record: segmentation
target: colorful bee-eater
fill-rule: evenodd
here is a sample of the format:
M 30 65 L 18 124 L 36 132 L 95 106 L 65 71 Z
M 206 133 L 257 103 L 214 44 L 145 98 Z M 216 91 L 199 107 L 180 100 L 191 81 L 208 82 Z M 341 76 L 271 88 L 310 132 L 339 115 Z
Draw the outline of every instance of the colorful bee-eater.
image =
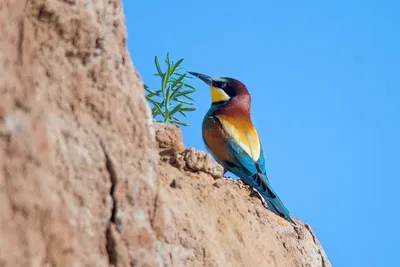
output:
M 266 175 L 265 162 L 263 154 L 263 149 L 256 130 L 251 121 L 250 114 L 250 107 L 251 99 L 248 91 L 245 85 L 241 82 L 235 79 L 226 77 L 218 78 L 212 78 L 206 75 L 193 72 L 188 72 L 204 81 L 210 88 L 212 105 L 206 114 L 202 123 L 202 135 L 206 147 L 217 161 L 224 167 L 224 172 L 229 171 L 237 176 L 245 183 L 253 188 L 260 196 L 264 204 L 266 203 L 268 208 L 278 215 L 293 223 L 295 223 L 291 218 L 287 209 L 272 188 L 269 180 Z

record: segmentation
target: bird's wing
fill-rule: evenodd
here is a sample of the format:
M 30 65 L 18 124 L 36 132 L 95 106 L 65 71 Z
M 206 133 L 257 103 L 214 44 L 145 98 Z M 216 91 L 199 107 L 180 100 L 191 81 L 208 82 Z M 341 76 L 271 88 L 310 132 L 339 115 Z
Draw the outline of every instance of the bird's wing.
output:
M 230 137 L 225 145 L 227 152 L 229 156 L 229 162 L 224 163 L 228 166 L 230 171 L 241 178 L 244 182 L 260 191 L 266 191 L 269 197 L 275 197 L 275 194 L 269 188 L 269 182 L 263 174 L 262 176 L 258 175 L 259 171 L 256 164 L 252 158 L 234 139 Z
M 230 167 L 234 169 L 236 168 L 240 169 L 241 175 L 239 175 L 235 173 L 237 175 L 241 178 L 244 176 L 250 176 L 256 173 L 257 169 L 254 161 L 248 153 L 243 149 L 241 145 L 236 142 L 232 137 L 228 137 L 228 140 L 225 145 L 226 150 L 228 155 Z M 239 170 L 236 171 L 239 172 Z
M 264 155 L 263 150 L 263 148 L 260 142 L 260 156 L 258 160 L 257 161 L 258 166 L 262 174 L 266 175 L 266 168 Z
M 254 188 L 262 197 L 266 202 L 269 208 L 275 213 L 285 218 L 289 221 L 294 223 L 289 214 L 289 212 L 272 188 L 270 183 L 265 174 L 265 161 L 261 153 L 260 159 L 256 163 L 248 153 L 247 153 L 231 136 L 225 146 L 229 157 L 229 162 L 225 162 L 231 172 L 238 176 L 247 184 Z

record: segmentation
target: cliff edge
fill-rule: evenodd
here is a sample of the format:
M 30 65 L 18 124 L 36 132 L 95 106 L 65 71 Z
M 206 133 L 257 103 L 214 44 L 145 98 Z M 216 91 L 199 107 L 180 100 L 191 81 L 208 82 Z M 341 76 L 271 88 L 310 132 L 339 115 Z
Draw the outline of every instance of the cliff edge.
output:
M 162 204 L 158 209 L 164 220 L 164 229 L 162 237 L 164 257 L 168 253 L 171 264 L 178 266 L 254 266 L 293 267 L 297 266 L 324 267 L 331 266 L 320 244 L 312 232 L 311 227 L 297 219 L 295 226 L 271 212 L 265 209 L 257 195 L 253 193 L 248 186 L 239 181 L 222 177 L 222 167 L 203 151 L 197 151 L 192 148 L 184 148 L 180 130 L 175 125 L 155 124 L 160 160 L 158 169 L 159 195 Z
M 55 0 L 3 0 L 0 7 L 0 107 L 0 266 L 74 266 L 287 266 L 330 266 L 324 252 L 308 226 L 297 220 L 298 226 L 293 227 L 264 208 L 258 198 L 251 196 L 249 189 L 239 182 L 223 178 L 221 168 L 204 152 L 184 148 L 179 130 L 172 125 L 154 124 L 142 90 L 143 85 L 131 62 L 126 46 L 126 33 L 120 0 L 99 1 Z

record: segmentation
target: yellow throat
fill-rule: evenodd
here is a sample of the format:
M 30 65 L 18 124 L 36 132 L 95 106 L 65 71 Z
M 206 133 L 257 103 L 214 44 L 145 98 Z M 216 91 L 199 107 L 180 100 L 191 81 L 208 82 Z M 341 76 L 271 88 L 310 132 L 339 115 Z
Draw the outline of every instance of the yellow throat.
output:
M 221 89 L 220 89 L 210 86 L 210 90 L 212 103 L 220 102 L 222 101 L 226 101 L 230 99 L 229 95 L 225 93 L 226 92 Z

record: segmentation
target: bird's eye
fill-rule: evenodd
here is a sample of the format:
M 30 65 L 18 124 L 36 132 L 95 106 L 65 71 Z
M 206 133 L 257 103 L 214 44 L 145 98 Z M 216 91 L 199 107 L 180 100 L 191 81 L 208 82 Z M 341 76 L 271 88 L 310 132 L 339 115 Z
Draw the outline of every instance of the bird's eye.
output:
M 227 84 L 225 83 L 221 83 L 220 89 L 221 88 L 223 89 L 227 87 Z

